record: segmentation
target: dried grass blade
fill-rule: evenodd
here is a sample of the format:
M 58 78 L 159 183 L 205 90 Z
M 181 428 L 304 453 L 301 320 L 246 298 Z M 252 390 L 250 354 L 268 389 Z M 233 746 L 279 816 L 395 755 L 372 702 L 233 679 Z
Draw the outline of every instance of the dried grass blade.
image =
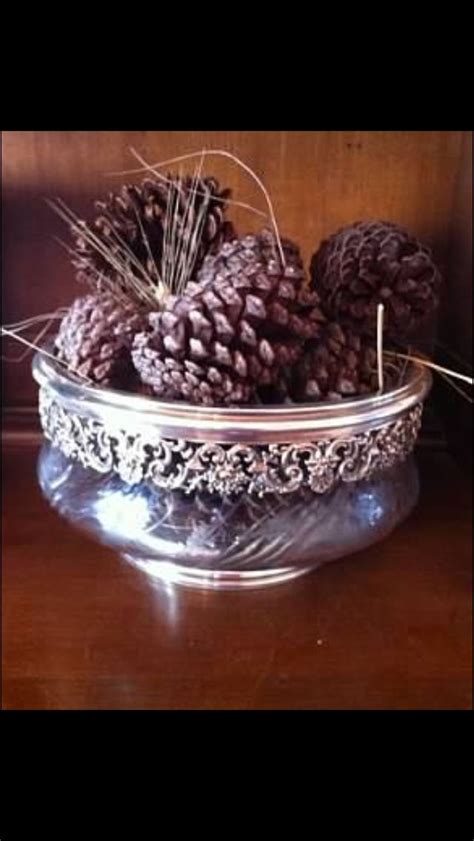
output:
M 160 162 L 150 165 L 131 147 L 132 153 L 142 165 L 143 168 L 116 173 L 109 173 L 112 175 L 134 174 L 140 172 L 147 171 L 151 171 L 157 174 L 157 169 L 161 167 L 198 157 L 203 154 L 209 156 L 213 155 L 222 156 L 232 160 L 248 173 L 257 184 L 261 190 L 265 198 L 276 239 L 280 258 L 283 266 L 286 266 L 286 262 L 278 226 L 272 202 L 269 194 L 264 184 L 257 174 L 246 164 L 242 160 L 232 153 L 221 149 L 211 149 L 179 156 Z

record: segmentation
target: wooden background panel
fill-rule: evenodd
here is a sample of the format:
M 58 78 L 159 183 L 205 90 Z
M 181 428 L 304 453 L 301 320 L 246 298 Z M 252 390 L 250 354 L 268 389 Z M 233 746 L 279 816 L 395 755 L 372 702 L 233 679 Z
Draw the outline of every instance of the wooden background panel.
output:
M 444 319 L 441 325 L 441 338 L 450 350 L 446 353 L 445 364 L 468 373 L 472 366 L 472 181 L 472 134 L 468 132 L 464 134 L 461 160 L 455 192 L 451 223 L 451 238 L 448 260 L 449 294 L 445 300 Z M 449 388 L 438 380 L 433 396 L 437 397 L 439 409 L 443 418 L 450 449 L 464 469 L 469 470 L 472 466 L 472 407 Z
M 451 346 L 466 360 L 472 361 L 472 194 L 472 133 L 464 132 L 460 164 L 455 190 L 453 208 L 451 216 L 451 237 L 448 257 L 450 294 L 446 304 L 446 317 L 443 327 Z
M 363 218 L 383 218 L 401 222 L 432 246 L 445 274 L 451 233 L 451 216 L 458 184 L 464 132 L 3 132 L 3 323 L 47 311 L 68 303 L 79 291 L 67 256 L 53 238 L 65 234 L 63 223 L 45 206 L 44 197 L 60 196 L 81 215 L 89 216 L 92 201 L 127 179 L 106 177 L 107 172 L 135 167 L 129 148 L 133 145 L 150 163 L 203 148 L 224 148 L 237 154 L 261 176 L 271 194 L 282 233 L 298 241 L 307 262 L 321 238 L 348 222 Z M 216 159 L 208 162 L 205 171 L 232 187 L 235 198 L 265 210 L 264 199 L 255 184 L 231 161 Z M 27 364 L 4 366 L 4 402 L 17 405 L 34 404 L 35 392 Z M 260 218 L 240 209 L 234 215 L 240 231 L 255 230 Z M 6 353 L 18 352 L 7 346 Z

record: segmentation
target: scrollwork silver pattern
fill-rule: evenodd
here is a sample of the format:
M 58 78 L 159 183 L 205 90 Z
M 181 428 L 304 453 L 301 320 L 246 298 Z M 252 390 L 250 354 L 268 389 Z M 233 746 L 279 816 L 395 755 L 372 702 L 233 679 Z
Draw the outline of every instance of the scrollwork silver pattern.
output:
M 414 447 L 421 423 L 422 403 L 417 404 L 397 420 L 350 437 L 319 440 L 313 443 L 256 445 L 203 443 L 161 438 L 151 427 L 128 431 L 112 426 L 92 417 L 82 417 L 68 410 L 56 399 L 52 390 L 44 386 L 40 390 L 39 404 L 41 423 L 45 436 L 67 456 L 87 467 L 103 473 L 116 472 L 125 483 L 132 485 L 148 480 L 162 488 L 188 491 L 204 489 L 222 494 L 229 494 L 244 491 L 261 495 L 268 493 L 286 494 L 307 485 L 318 495 L 330 491 L 339 482 L 351 482 L 370 477 L 404 459 Z

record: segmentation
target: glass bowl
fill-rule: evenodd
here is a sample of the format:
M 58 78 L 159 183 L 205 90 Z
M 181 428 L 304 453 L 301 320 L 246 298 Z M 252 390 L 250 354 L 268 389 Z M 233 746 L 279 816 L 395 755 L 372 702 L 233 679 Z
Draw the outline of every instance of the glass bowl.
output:
M 403 386 L 380 395 L 331 403 L 237 408 L 214 408 L 164 402 L 134 394 L 85 386 L 42 353 L 35 356 L 32 369 L 39 386 L 40 417 L 46 441 L 39 456 L 38 477 L 45 498 L 70 522 L 116 550 L 130 562 L 154 577 L 187 585 L 214 588 L 261 586 L 286 581 L 379 541 L 409 514 L 418 499 L 418 477 L 412 454 L 420 426 L 423 402 L 431 385 L 431 374 L 422 366 L 412 365 Z

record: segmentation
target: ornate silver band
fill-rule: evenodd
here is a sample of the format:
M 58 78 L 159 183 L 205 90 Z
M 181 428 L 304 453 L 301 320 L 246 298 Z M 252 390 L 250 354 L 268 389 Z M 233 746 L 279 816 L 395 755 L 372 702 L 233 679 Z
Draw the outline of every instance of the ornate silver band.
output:
M 132 485 L 148 480 L 165 489 L 202 490 L 227 494 L 245 491 L 261 495 L 265 493 L 290 493 L 306 485 L 316 493 L 328 493 L 339 481 L 350 482 L 370 477 L 404 459 L 413 450 L 421 423 L 422 403 L 417 404 L 396 420 L 348 437 L 324 438 L 311 443 L 230 444 L 165 439 L 150 425 L 126 430 L 97 418 L 82 416 L 64 407 L 55 397 L 53 390 L 42 385 L 39 397 L 40 419 L 45 436 L 67 456 L 100 473 L 116 472 L 125 483 Z

